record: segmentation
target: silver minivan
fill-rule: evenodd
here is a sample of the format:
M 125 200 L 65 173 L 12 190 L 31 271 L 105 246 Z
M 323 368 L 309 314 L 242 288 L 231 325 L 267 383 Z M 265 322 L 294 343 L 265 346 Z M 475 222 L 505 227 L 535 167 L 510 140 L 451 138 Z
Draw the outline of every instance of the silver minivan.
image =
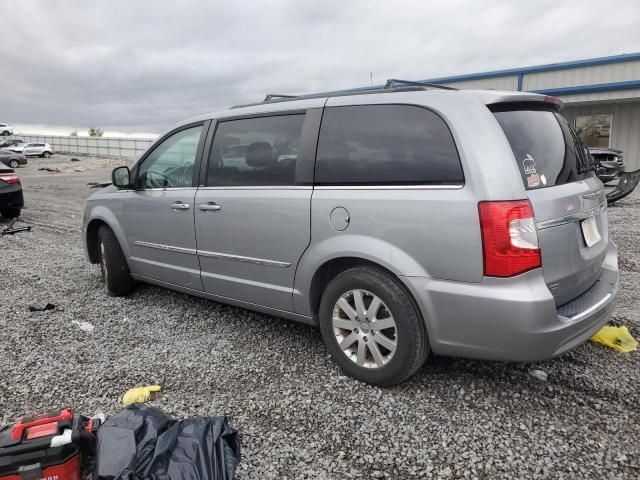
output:
M 89 261 L 99 264 L 109 295 L 127 295 L 139 281 L 319 326 L 330 354 L 348 375 L 376 385 L 393 385 L 409 377 L 423 364 L 429 353 L 497 360 L 529 361 L 551 358 L 582 344 L 608 321 L 619 285 L 616 247 L 609 238 L 605 196 L 587 151 L 560 112 L 562 104 L 555 98 L 520 92 L 454 90 L 393 80 L 380 90 L 281 98 L 269 95 L 264 102 L 187 120 L 163 135 L 133 166 L 114 169 L 111 184 L 87 199 L 83 234 Z

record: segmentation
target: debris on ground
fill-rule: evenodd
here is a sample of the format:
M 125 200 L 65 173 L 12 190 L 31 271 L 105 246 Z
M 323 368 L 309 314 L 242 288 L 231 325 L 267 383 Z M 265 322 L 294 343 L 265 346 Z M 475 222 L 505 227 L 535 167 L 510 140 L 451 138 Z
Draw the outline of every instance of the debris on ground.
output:
M 548 375 L 545 371 L 537 369 L 534 369 L 529 372 L 531 376 L 532 376 L 537 379 L 543 381 L 547 381 L 548 377 Z
M 81 160 L 79 159 L 74 157 L 69 160 L 72 162 L 78 162 Z
M 42 167 L 37 169 L 40 171 L 46 171 L 50 173 L 63 173 L 63 170 L 62 170 L 58 168 Z
M 90 188 L 103 188 L 108 186 L 112 184 L 111 182 L 89 182 L 88 181 L 87 186 L 90 186 Z
M 91 324 L 87 322 L 74 320 L 73 319 L 72 323 L 77 325 L 80 329 L 81 330 L 90 333 L 92 333 L 95 329 L 94 325 Z
M 223 416 L 190 418 L 182 420 L 173 419 L 157 409 L 142 405 L 131 405 L 106 421 L 98 431 L 98 445 L 94 478 L 98 480 L 127 480 L 133 478 L 156 478 L 194 480 L 232 480 L 235 476 L 236 468 L 240 460 L 240 442 L 237 431 L 229 425 L 227 418 Z
M 44 311 L 51 310 L 57 307 L 55 306 L 57 305 L 50 303 L 37 303 L 29 306 L 29 311 L 33 312 L 40 311 Z
M 158 385 L 153 385 L 151 386 L 137 387 L 130 389 L 123 395 L 122 400 L 123 405 L 126 406 L 136 403 L 143 403 L 149 400 L 153 392 L 157 392 L 161 390 L 161 387 Z
M 81 167 L 75 167 L 74 166 L 73 171 L 77 172 L 81 172 L 85 171 L 85 168 Z
M 640 169 L 632 172 L 626 172 L 622 173 L 615 188 L 606 195 L 608 205 L 611 205 L 615 202 L 631 194 L 640 182 Z
M 637 350 L 638 343 L 629 332 L 626 326 L 617 327 L 609 325 L 604 327 L 595 334 L 591 339 L 593 341 L 610 347 L 622 353 L 627 353 Z
M 31 226 L 18 227 L 14 227 L 18 220 L 18 218 L 13 218 L 4 228 L 0 229 L 0 236 L 11 235 L 18 233 L 27 231 L 31 231 Z

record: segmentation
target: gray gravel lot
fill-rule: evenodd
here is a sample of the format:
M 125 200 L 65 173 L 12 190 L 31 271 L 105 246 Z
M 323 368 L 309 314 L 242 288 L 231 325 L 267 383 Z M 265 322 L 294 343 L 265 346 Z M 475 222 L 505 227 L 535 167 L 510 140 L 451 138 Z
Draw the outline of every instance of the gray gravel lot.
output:
M 111 168 L 124 161 L 84 157 L 71 164 L 69 156 L 57 155 L 50 160 L 34 159 L 18 171 L 23 181 L 27 206 L 21 217 L 34 231 L 0 238 L 0 423 L 12 422 L 20 416 L 70 405 L 85 414 L 118 412 L 120 395 L 130 387 L 159 383 L 164 390 L 150 403 L 177 417 L 226 414 L 241 432 L 243 455 L 237 478 L 402 478 L 425 477 L 460 478 L 640 478 L 640 351 L 625 355 L 589 342 L 559 359 L 533 364 L 487 362 L 450 358 L 432 358 L 413 378 L 396 388 L 375 388 L 344 377 L 328 356 L 316 329 L 142 284 L 130 298 L 109 298 L 103 289 L 98 268 L 85 261 L 81 239 L 83 199 L 90 194 L 87 181 L 109 181 Z M 634 336 L 640 338 L 640 191 L 609 209 L 611 233 L 619 248 L 623 284 L 613 321 L 627 325 Z M 57 304 L 56 310 L 29 313 L 28 306 L 38 300 Z M 548 372 L 548 381 L 537 380 L 529 372 L 533 367 Z M 43 165 L 67 170 L 56 175 L 36 170 Z M 73 320 L 95 325 L 93 333 L 83 332 Z

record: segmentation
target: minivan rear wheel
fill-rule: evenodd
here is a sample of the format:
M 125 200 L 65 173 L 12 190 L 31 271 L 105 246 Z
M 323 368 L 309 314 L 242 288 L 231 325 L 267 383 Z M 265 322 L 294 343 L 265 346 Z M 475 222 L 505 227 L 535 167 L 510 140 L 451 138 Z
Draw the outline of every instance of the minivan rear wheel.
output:
M 105 226 L 99 228 L 98 237 L 98 243 L 101 273 L 108 294 L 112 296 L 122 296 L 130 294 L 134 288 L 134 282 L 130 274 L 127 262 L 116 237 L 112 230 Z
M 47 151 L 43 152 L 41 156 L 44 158 L 49 158 L 51 155 L 51 153 Z
M 429 352 L 429 346 L 426 328 L 411 299 L 399 282 L 384 270 L 370 267 L 355 267 L 338 274 L 328 285 L 322 297 L 320 308 L 320 327 L 323 339 L 332 357 L 348 375 L 365 382 L 380 386 L 386 386 L 400 383 L 412 375 L 422 366 Z

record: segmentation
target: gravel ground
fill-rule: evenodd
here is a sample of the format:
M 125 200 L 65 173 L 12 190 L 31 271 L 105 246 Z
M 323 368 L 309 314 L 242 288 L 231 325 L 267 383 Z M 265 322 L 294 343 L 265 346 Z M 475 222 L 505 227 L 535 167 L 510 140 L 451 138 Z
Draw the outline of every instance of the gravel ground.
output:
M 394 388 L 378 389 L 345 377 L 329 358 L 316 329 L 142 284 L 129 298 L 111 298 L 104 292 L 98 268 L 85 260 L 80 236 L 84 198 L 90 194 L 87 181 L 109 181 L 109 170 L 123 161 L 84 157 L 72 164 L 67 156 L 57 155 L 50 160 L 34 159 L 18 171 L 23 180 L 27 205 L 21 217 L 34 231 L 0 238 L 0 423 L 8 423 L 23 415 L 71 405 L 85 414 L 118 412 L 120 395 L 131 386 L 160 383 L 164 390 L 150 403 L 177 417 L 226 414 L 241 433 L 243 454 L 237 478 L 401 478 L 426 477 L 459 478 L 639 478 L 640 474 L 640 356 L 638 352 L 625 355 L 589 342 L 559 359 L 533 364 L 489 362 L 433 357 L 412 379 Z M 640 191 L 610 209 L 611 234 L 619 247 L 623 283 L 613 321 L 627 325 L 634 336 L 640 339 Z M 55 310 L 30 313 L 27 307 L 38 300 L 57 304 Z M 66 170 L 56 175 L 36 170 L 44 165 Z M 548 373 L 546 382 L 530 375 L 532 367 Z M 82 331 L 74 321 L 95 325 L 93 333 Z

